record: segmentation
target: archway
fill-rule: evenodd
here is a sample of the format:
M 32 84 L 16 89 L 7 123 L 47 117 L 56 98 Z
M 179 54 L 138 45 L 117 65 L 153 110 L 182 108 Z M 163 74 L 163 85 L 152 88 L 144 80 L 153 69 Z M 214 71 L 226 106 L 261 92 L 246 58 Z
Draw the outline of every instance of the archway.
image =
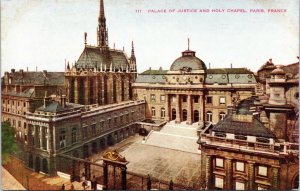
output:
M 198 110 L 194 110 L 193 117 L 193 121 L 195 122 L 199 122 L 199 111 Z
M 172 109 L 172 120 L 175 120 L 176 118 L 176 109 Z
M 29 156 L 29 160 L 28 164 L 29 168 L 33 169 L 33 157 L 31 153 Z
M 40 171 L 40 157 L 37 156 L 35 160 L 35 171 L 38 172 Z
M 187 110 L 185 109 L 183 109 L 182 113 L 182 117 L 183 121 L 187 121 Z
M 97 144 L 98 143 L 94 142 L 92 144 L 92 153 L 97 153 Z
M 48 174 L 48 163 L 47 159 L 43 159 L 42 162 L 42 171 L 46 174 Z

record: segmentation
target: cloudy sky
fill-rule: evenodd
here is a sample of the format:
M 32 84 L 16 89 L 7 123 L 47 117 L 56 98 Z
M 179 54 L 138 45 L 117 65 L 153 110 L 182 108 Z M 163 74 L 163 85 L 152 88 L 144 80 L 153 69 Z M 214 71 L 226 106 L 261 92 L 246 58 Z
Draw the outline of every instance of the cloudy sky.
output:
M 195 51 L 197 56 L 205 62 L 207 66 L 211 63 L 211 68 L 230 67 L 230 62 L 235 67 L 246 67 L 255 71 L 271 57 L 275 64 L 288 64 L 298 61 L 299 51 L 299 0 L 293 0 L 202 0 L 104 0 L 110 47 L 115 43 L 116 49 L 122 49 L 123 45 L 129 56 L 132 40 L 134 41 L 139 73 L 151 67 L 156 70 L 161 66 L 165 69 L 169 69 L 172 63 L 187 47 L 187 38 L 191 39 L 190 48 Z M 88 44 L 96 45 L 96 35 L 97 19 L 99 11 L 99 0 L 1 0 L 1 75 L 4 71 L 8 71 L 12 68 L 35 70 L 37 65 L 38 70 L 59 71 L 64 71 L 65 59 L 71 63 L 78 59 L 84 47 L 84 32 L 88 33 Z M 272 13 L 267 11 L 271 9 L 285 9 L 280 13 Z M 257 13 L 250 12 L 250 9 L 263 9 L 264 12 Z M 183 9 L 193 10 L 198 12 L 177 12 Z M 153 13 L 165 9 L 167 13 Z M 245 12 L 231 12 L 242 8 Z M 225 12 L 212 12 L 217 9 Z M 199 12 L 204 9 L 210 12 Z

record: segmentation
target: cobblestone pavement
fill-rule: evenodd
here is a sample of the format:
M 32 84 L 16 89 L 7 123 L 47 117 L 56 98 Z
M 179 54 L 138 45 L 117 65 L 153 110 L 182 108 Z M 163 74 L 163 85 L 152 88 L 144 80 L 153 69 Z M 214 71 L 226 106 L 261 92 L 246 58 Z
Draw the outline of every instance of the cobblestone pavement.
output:
M 128 167 L 128 171 L 131 172 L 143 175 L 149 175 L 156 178 L 165 181 L 169 181 L 172 179 L 173 183 L 183 184 L 190 187 L 194 187 L 194 184 L 198 184 L 201 176 L 200 172 L 201 158 L 201 154 L 192 153 L 148 145 L 142 143 L 143 137 L 139 136 L 134 136 L 113 146 L 98 154 L 92 156 L 90 159 L 94 161 L 99 161 L 101 164 L 100 159 L 103 153 L 104 152 L 110 150 L 116 150 L 129 161 Z

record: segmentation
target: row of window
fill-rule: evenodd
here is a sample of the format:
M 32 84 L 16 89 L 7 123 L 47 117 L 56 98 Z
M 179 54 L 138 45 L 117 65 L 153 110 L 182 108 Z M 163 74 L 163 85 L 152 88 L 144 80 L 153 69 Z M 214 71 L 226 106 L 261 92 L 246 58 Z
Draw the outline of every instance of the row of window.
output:
M 9 100 L 3 99 L 3 103 L 2 101 L 3 105 L 7 103 L 8 104 L 10 104 L 11 103 L 13 107 L 16 103 L 17 106 L 21 106 L 23 103 L 23 107 L 26 107 L 26 102 L 19 101 Z
M 224 189 L 224 178 L 216 176 L 215 179 L 215 189 L 217 190 Z M 246 190 L 246 183 L 241 181 L 238 181 L 238 180 L 234 182 L 235 190 Z M 269 188 L 264 187 L 266 186 L 258 185 L 257 188 L 257 190 L 266 190 Z
M 261 176 L 265 176 L 264 177 L 268 176 L 268 167 L 260 165 L 258 166 L 258 170 L 257 174 Z M 236 161 L 235 164 L 235 170 L 239 172 L 245 172 L 245 163 L 240 161 Z M 224 168 L 224 159 L 222 158 L 216 158 L 215 162 L 216 160 L 215 166 L 218 168 Z
M 26 112 L 23 112 L 23 113 L 19 110 L 18 109 L 16 113 L 16 111 L 12 109 L 12 110 L 9 109 L 11 108 L 7 108 L 3 107 L 2 110 L 2 111 L 10 113 L 11 112 L 11 113 L 21 115 L 21 114 L 26 115 Z
M 206 99 L 206 103 L 209 104 L 213 104 L 213 96 L 207 96 Z M 224 97 L 219 97 L 219 104 L 221 105 L 225 105 L 226 103 L 226 98 Z M 193 100 L 193 103 L 199 103 L 199 96 L 192 96 Z M 150 97 L 151 102 L 156 102 L 156 96 L 155 94 L 151 94 Z M 160 100 L 161 102 L 165 102 L 165 95 L 160 95 Z M 187 102 L 187 96 L 184 95 L 180 97 L 182 97 L 182 102 Z M 176 95 L 172 95 L 171 100 L 172 102 L 176 102 Z

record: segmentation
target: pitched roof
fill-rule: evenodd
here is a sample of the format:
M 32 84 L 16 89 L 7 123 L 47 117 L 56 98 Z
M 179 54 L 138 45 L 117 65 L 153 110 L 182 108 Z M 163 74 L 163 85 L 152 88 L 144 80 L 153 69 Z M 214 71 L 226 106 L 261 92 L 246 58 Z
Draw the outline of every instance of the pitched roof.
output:
M 19 97 L 24 97 L 28 98 L 36 96 L 35 95 L 35 88 L 29 88 L 27 89 L 22 92 L 18 92 L 12 91 L 8 92 L 2 91 L 1 94 L 3 95 L 7 95 Z
M 8 73 L 11 80 L 11 84 L 14 85 L 25 85 L 23 84 L 30 85 L 63 85 L 64 83 L 64 72 L 38 72 L 26 71 L 20 72 L 22 71 L 18 71 L 14 72 Z
M 167 70 L 154 70 L 150 69 L 148 70 L 147 70 L 140 74 L 141 75 L 163 75 L 167 73 L 169 71 Z
M 207 69 L 207 74 L 253 74 L 253 72 L 246 68 L 215 68 L 211 69 Z
M 109 69 L 112 62 L 112 66 L 116 68 L 117 69 L 121 69 L 119 68 L 123 67 L 124 71 L 128 65 L 129 68 L 129 62 L 127 57 L 125 53 L 122 51 L 111 49 L 106 50 L 108 51 L 100 51 L 99 47 L 90 46 L 86 46 L 79 58 L 76 64 L 77 69 L 78 68 L 100 68 L 102 63 L 103 70 L 105 66 L 105 64 L 107 69 Z
M 37 111 L 52 112 L 56 113 L 55 112 L 63 111 L 66 109 L 62 107 L 59 102 L 55 101 L 53 101 L 45 107 L 43 106 L 45 105 L 43 105 L 37 109 Z
M 270 138 L 275 138 L 274 134 L 267 128 L 257 119 L 253 118 L 252 122 L 245 122 L 235 121 L 233 120 L 231 115 L 229 115 L 223 120 L 222 120 L 217 124 L 213 127 L 212 131 L 226 133 L 230 133 L 240 135 L 245 135 L 261 137 Z

